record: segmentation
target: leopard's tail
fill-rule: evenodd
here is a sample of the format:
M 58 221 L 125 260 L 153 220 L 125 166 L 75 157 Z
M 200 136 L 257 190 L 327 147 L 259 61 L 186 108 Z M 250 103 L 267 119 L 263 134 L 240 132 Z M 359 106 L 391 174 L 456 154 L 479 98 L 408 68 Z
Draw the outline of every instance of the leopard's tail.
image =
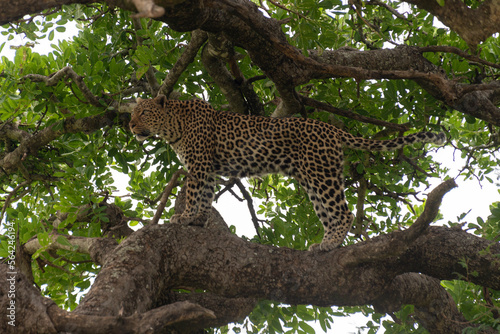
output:
M 443 132 L 438 133 L 430 132 L 419 132 L 406 136 L 388 140 L 374 140 L 357 137 L 347 134 L 344 140 L 344 145 L 350 148 L 359 150 L 378 151 L 390 151 L 399 149 L 407 145 L 410 145 L 416 143 L 432 143 L 439 146 L 445 143 L 446 137 Z

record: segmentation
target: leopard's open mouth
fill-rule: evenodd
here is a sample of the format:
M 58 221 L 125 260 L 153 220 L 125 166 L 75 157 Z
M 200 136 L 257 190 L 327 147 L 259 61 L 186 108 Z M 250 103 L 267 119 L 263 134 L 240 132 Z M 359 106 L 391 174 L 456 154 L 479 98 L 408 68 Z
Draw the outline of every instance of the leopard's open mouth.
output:
M 150 132 L 148 131 L 143 131 L 140 133 L 135 134 L 137 140 L 139 141 L 143 141 L 149 137 L 150 136 Z

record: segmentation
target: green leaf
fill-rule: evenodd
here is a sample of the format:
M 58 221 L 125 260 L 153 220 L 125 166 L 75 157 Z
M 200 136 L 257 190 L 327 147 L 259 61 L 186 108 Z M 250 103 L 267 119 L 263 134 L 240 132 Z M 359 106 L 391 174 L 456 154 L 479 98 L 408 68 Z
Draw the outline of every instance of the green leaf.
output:
M 307 333 L 311 334 L 315 334 L 315 332 L 314 328 L 305 322 L 304 321 L 300 321 L 299 323 L 299 327 Z
M 57 242 L 62 245 L 70 247 L 72 247 L 72 245 L 67 239 L 67 238 L 61 235 L 57 237 Z
M 140 80 L 144 74 L 148 71 L 149 67 L 150 66 L 142 66 L 138 68 L 136 72 L 137 79 Z

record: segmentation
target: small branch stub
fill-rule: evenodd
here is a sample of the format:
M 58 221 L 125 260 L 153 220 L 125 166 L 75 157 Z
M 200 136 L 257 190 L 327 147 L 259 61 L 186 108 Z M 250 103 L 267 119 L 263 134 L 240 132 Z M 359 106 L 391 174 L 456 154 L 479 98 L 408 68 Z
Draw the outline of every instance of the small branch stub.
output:
M 137 8 L 138 12 L 131 17 L 136 18 L 157 18 L 162 16 L 165 14 L 165 10 L 162 6 L 158 6 L 151 0 L 132 0 L 132 2 L 135 6 Z

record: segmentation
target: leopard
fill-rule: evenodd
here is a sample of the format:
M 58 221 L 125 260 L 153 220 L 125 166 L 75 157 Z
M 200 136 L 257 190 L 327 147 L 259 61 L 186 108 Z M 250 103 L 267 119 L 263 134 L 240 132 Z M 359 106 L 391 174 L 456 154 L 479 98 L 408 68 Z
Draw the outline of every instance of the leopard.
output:
M 323 227 L 324 233 L 321 243 L 312 245 L 309 250 L 330 251 L 341 246 L 355 219 L 345 200 L 343 171 L 344 147 L 357 150 L 376 151 L 393 151 L 408 145 L 418 143 L 441 145 L 447 140 L 444 132 L 419 132 L 387 140 L 376 140 L 357 137 L 331 124 L 310 118 L 298 117 L 277 118 L 240 114 L 229 111 L 217 111 L 208 103 L 200 99 L 182 100 L 169 100 L 163 94 L 151 99 L 137 99 L 129 124 L 130 130 L 139 142 L 151 137 L 158 137 L 171 146 L 190 176 L 186 178 L 186 207 L 184 213 L 171 216 L 171 223 L 183 223 L 189 225 L 199 217 L 208 214 L 213 202 L 217 177 L 241 178 L 277 174 L 293 177 L 305 190 Z

